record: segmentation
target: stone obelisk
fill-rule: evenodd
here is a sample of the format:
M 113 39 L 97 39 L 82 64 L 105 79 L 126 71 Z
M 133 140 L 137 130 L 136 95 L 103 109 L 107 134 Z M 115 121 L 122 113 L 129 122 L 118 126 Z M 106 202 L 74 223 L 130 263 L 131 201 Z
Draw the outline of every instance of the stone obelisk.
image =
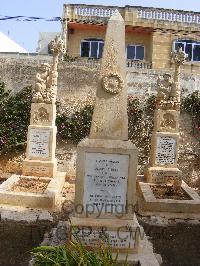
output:
M 125 28 L 124 21 L 119 12 L 117 10 L 108 22 L 102 61 L 96 96 L 96 100 L 92 122 L 90 136 L 79 143 L 77 148 L 77 153 L 75 197 L 75 213 L 71 220 L 72 225 L 79 229 L 77 233 L 79 238 L 89 247 L 98 245 L 101 238 L 102 234 L 108 236 L 111 248 L 114 251 L 129 253 L 137 252 L 139 246 L 138 225 L 137 220 L 134 214 L 134 208 L 136 200 L 135 190 L 138 152 L 136 147 L 128 140 L 127 97 L 126 80 L 125 43 Z M 102 232 L 102 228 L 106 228 L 106 232 Z M 120 239 L 119 230 L 123 237 Z
M 125 46 L 125 36 L 124 23 L 123 19 L 120 14 L 110 17 L 109 23 L 106 34 L 106 41 L 104 46 L 103 57 L 102 61 L 99 81 L 96 96 L 96 104 L 95 104 L 90 135 L 90 139 L 103 139 L 124 140 L 128 140 L 128 128 L 127 105 L 126 75 Z

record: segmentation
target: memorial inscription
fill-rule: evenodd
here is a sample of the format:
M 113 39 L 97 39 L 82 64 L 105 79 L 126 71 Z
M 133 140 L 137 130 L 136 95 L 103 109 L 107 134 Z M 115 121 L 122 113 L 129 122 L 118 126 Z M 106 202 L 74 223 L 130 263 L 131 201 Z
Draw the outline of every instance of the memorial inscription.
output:
M 76 237 L 81 240 L 83 244 L 89 247 L 99 246 L 99 244 L 101 240 L 105 243 L 106 240 L 109 240 L 109 245 L 111 248 L 118 249 L 118 248 L 123 249 L 133 249 L 135 246 L 135 236 L 134 232 L 128 231 L 122 231 L 118 230 L 118 231 L 107 230 L 105 231 L 100 228 L 98 229 L 83 227 L 85 228 L 80 228 L 76 229 L 72 235 L 72 240 L 76 240 Z
M 49 156 L 49 152 L 50 134 L 50 130 L 46 129 L 30 129 L 30 133 L 29 152 L 29 156 L 35 157 L 48 158 Z
M 172 137 L 168 136 L 158 136 L 157 139 L 156 157 L 156 164 L 162 164 L 160 165 L 170 164 L 174 164 L 176 159 L 176 139 Z
M 128 178 L 129 160 L 129 155 L 114 154 L 92 153 L 86 153 L 85 164 L 84 190 L 83 205 L 85 210 L 90 205 L 94 213 L 98 213 L 100 209 L 104 213 L 118 213 L 118 207 L 125 209 L 126 205 L 127 183 Z
M 49 167 L 41 166 L 29 166 L 31 167 L 27 167 L 27 170 L 31 176 L 32 173 L 33 175 L 37 174 L 43 176 L 44 176 L 48 175 L 50 171 Z
M 173 181 L 175 178 L 176 180 L 180 178 L 180 174 L 177 170 L 177 172 L 161 171 L 160 172 L 158 171 L 154 171 L 156 172 L 152 172 L 152 182 L 159 183 L 164 183 Z

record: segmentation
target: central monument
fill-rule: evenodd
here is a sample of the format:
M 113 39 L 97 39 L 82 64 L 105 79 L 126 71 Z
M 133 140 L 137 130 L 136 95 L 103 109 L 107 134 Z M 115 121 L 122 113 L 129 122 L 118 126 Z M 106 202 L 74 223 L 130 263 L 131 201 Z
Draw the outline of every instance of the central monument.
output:
M 119 12 L 117 10 L 110 19 L 108 23 L 101 67 L 91 128 L 89 138 L 84 139 L 78 144 L 77 155 L 76 181 L 75 192 L 75 213 L 71 220 L 71 239 L 78 237 L 87 247 L 96 247 L 100 241 L 107 239 L 112 251 L 126 254 L 129 253 L 138 253 L 141 229 L 138 223 L 134 212 L 136 200 L 136 178 L 137 170 L 138 150 L 128 139 L 127 95 L 126 82 L 125 39 L 125 28 L 124 21 Z
M 119 13 L 114 15 L 110 18 L 106 34 L 106 38 L 103 55 L 100 74 L 96 96 L 96 102 L 94 110 L 90 135 L 90 139 L 99 139 L 122 140 L 128 140 L 128 127 L 127 104 L 126 74 L 125 44 L 125 28 L 123 19 Z

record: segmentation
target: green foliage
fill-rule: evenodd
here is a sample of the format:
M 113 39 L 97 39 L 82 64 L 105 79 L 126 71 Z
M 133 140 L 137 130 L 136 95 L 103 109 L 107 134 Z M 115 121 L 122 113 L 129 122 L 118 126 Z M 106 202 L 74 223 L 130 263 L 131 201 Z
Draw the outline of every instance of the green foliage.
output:
M 5 84 L 0 82 L 0 154 L 8 152 L 11 150 L 14 151 L 22 146 L 26 142 L 27 134 L 27 130 L 29 123 L 31 100 L 31 87 L 28 87 L 15 94 L 11 94 L 11 92 L 5 90 Z M 150 142 L 153 126 L 153 119 L 155 107 L 155 96 L 152 96 L 146 99 L 139 99 L 129 95 L 128 100 L 128 109 L 129 135 L 129 139 L 136 144 L 139 149 L 139 165 L 146 165 L 150 148 Z M 76 144 L 82 139 L 89 135 L 93 111 L 93 106 L 87 105 L 78 111 L 75 111 L 69 115 L 66 108 L 66 112 L 61 112 L 58 103 L 56 123 L 58 130 L 57 137 L 62 140 L 64 139 L 73 143 Z M 196 92 L 184 98 L 182 102 L 182 111 L 184 111 L 191 115 L 194 128 L 193 134 L 200 140 L 200 95 Z
M 58 138 L 63 139 L 69 140 L 74 143 L 76 144 L 82 139 L 89 135 L 92 117 L 93 110 L 93 106 L 89 105 L 78 111 L 77 111 L 71 115 L 60 114 L 58 111 L 57 115 L 56 124 L 58 128 L 58 135 L 57 133 Z
M 79 57 L 78 56 L 76 57 L 71 56 L 67 53 L 69 52 L 66 52 L 63 57 L 63 60 L 67 62 L 72 62 L 76 61 Z
M 22 143 L 23 145 L 26 140 L 27 129 L 29 124 L 30 111 L 31 103 L 31 87 L 26 87 L 18 93 L 12 95 L 10 91 L 5 91 L 5 84 L 0 82 L 0 153 L 5 153 L 8 151 L 19 148 Z
M 113 259 L 112 253 L 110 247 L 105 245 L 102 241 L 99 244 L 98 248 L 94 250 L 87 250 L 85 246 L 84 246 L 79 239 L 78 242 L 72 241 L 65 246 L 58 246 L 54 247 L 48 246 L 44 246 L 38 247 L 32 250 L 32 254 L 34 258 L 34 266 L 55 266 L 53 265 L 62 266 L 117 266 L 117 255 Z M 128 265 L 125 259 L 124 266 Z
M 181 104 L 182 110 L 183 111 L 184 111 L 190 115 L 192 119 L 193 129 L 193 133 L 194 137 L 196 137 L 200 142 L 200 95 L 198 91 L 196 91 L 186 97 L 182 100 L 182 106 Z
M 0 86 L 0 153 L 4 153 L 18 149 L 26 142 L 27 136 L 27 131 L 29 123 L 31 100 L 31 88 L 28 87 L 15 94 L 11 94 L 10 92 L 6 92 L 5 88 L 5 84 L 1 83 Z M 153 125 L 153 114 L 155 106 L 155 97 L 151 97 L 144 101 L 138 99 L 133 97 L 128 97 L 128 104 L 129 132 L 129 137 L 142 151 L 143 149 L 145 155 L 140 155 L 141 163 L 145 160 L 148 155 L 149 149 L 149 140 Z M 71 114 L 60 112 L 59 103 L 57 103 L 57 113 L 56 124 L 58 128 L 57 138 L 62 140 L 64 139 L 73 143 L 76 144 L 82 139 L 89 135 L 93 111 L 93 106 L 87 105 L 80 110 L 76 111 Z
M 139 164 L 141 165 L 146 164 L 150 149 L 150 143 L 151 135 L 153 128 L 153 119 L 155 107 L 155 96 L 152 96 L 146 99 L 140 99 L 129 96 L 128 99 L 128 115 L 129 139 L 138 147 L 139 151 Z

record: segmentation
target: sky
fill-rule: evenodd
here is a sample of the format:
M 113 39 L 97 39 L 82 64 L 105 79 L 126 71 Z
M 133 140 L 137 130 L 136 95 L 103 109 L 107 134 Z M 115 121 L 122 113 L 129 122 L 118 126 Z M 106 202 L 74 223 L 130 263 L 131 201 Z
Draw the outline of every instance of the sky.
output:
M 174 9 L 189 10 L 200 12 L 200 0 L 134 0 L 78 0 L 74 0 L 70 1 L 66 0 L 0 0 L 0 15 L 4 16 L 16 16 L 20 15 L 25 16 L 36 16 L 48 18 L 56 17 L 62 16 L 63 5 L 64 3 L 79 4 L 112 5 L 121 6 L 130 5 L 135 6 L 158 7 Z M 50 22 L 40 21 L 34 22 L 16 21 L 7 20 L 3 21 L 0 21 L 0 31 L 9 36 L 13 40 L 23 47 L 29 52 L 36 52 L 37 44 L 39 36 L 39 32 L 57 32 L 61 31 L 61 26 L 60 22 L 56 22 L 54 21 Z

